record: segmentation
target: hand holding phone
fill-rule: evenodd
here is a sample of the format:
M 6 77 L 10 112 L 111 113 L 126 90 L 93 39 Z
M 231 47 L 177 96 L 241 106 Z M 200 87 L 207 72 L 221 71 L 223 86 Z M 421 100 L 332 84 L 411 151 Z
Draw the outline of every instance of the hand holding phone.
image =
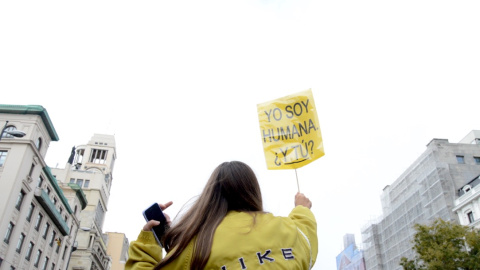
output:
M 166 218 L 163 212 L 158 203 L 154 203 L 148 208 L 143 212 L 144 217 L 147 222 L 151 220 L 155 220 L 160 222 L 160 224 L 158 225 L 153 227 L 152 230 L 156 239 L 158 244 L 163 247 L 162 242 L 161 244 L 161 239 L 165 233 L 165 232 L 168 227 L 168 223 Z M 171 203 L 168 203 L 165 208 L 171 205 Z

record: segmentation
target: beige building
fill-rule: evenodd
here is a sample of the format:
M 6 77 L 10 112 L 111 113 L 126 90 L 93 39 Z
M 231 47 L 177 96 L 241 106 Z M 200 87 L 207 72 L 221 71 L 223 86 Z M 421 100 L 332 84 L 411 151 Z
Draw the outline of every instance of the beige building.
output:
M 463 186 L 457 190 L 458 197 L 455 201 L 453 211 L 457 214 L 460 224 L 467 226 L 474 227 L 480 230 L 480 176 L 479 174 Z M 480 131 L 473 131 L 465 137 L 461 142 L 468 144 L 480 144 Z M 466 160 L 476 165 L 480 165 L 480 153 L 473 156 L 473 160 Z
M 45 108 L 37 105 L 0 105 L 0 122 L 2 130 L 0 137 L 0 236 L 2 240 L 0 244 L 0 270 L 30 269 L 51 270 L 63 270 L 68 268 L 70 254 L 75 248 L 75 236 L 79 226 L 79 219 L 82 208 L 86 206 L 86 201 L 82 194 L 74 190 L 67 188 L 69 194 L 67 198 L 61 188 L 44 159 L 51 141 L 60 140 Z
M 106 233 L 107 239 L 107 253 L 112 259 L 112 265 L 111 270 L 125 270 L 125 264 L 128 258 L 128 253 L 129 243 L 124 233 L 108 232 Z
M 76 251 L 72 253 L 69 268 L 75 270 L 87 269 L 92 270 L 104 270 L 111 269 L 112 259 L 107 253 L 107 237 L 102 233 L 103 223 L 108 206 L 108 202 L 112 183 L 112 174 L 116 156 L 115 138 L 111 135 L 107 135 L 95 134 L 87 144 L 73 148 L 65 168 L 52 168 L 52 172 L 61 183 L 65 186 L 75 187 L 82 190 L 86 197 L 88 203 L 84 210 L 80 212 L 80 228 L 76 237 L 78 244 Z

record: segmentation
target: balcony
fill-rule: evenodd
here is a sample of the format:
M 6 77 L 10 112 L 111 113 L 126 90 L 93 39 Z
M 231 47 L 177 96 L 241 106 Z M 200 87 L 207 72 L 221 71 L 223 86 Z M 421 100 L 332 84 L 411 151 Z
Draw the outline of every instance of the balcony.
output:
M 64 237 L 65 236 L 69 234 L 69 230 L 68 226 L 50 199 L 50 198 L 46 192 L 42 189 L 37 188 L 35 191 L 35 196 L 38 201 L 43 207 L 53 222 L 58 228 Z

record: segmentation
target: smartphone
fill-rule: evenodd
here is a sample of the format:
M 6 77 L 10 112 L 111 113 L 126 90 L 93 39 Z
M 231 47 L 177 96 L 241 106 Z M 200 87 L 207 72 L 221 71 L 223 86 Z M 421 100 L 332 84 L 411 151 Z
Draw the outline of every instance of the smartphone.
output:
M 167 221 L 158 203 L 154 203 L 143 212 L 143 215 L 146 221 L 155 220 L 160 221 L 159 225 L 153 227 L 152 230 L 157 241 L 159 245 L 163 247 L 163 246 L 160 240 L 163 236 L 165 232 L 168 227 Z

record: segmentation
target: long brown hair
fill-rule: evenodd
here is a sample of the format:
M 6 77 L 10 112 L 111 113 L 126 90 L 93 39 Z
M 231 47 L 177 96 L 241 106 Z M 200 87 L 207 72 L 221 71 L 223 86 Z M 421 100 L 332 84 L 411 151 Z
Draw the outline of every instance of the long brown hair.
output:
M 156 270 L 161 268 L 176 259 L 183 251 L 191 241 L 195 241 L 194 246 L 193 255 L 191 259 L 191 269 L 198 270 L 204 269 L 210 255 L 213 238 L 216 229 L 228 212 L 232 210 L 253 212 L 258 211 L 263 211 L 261 192 L 257 179 L 253 171 L 247 164 L 237 161 L 223 162 L 214 170 L 207 183 L 203 191 L 196 202 L 192 206 L 166 233 L 164 239 L 164 245 L 168 253 L 166 257 L 155 267 Z

